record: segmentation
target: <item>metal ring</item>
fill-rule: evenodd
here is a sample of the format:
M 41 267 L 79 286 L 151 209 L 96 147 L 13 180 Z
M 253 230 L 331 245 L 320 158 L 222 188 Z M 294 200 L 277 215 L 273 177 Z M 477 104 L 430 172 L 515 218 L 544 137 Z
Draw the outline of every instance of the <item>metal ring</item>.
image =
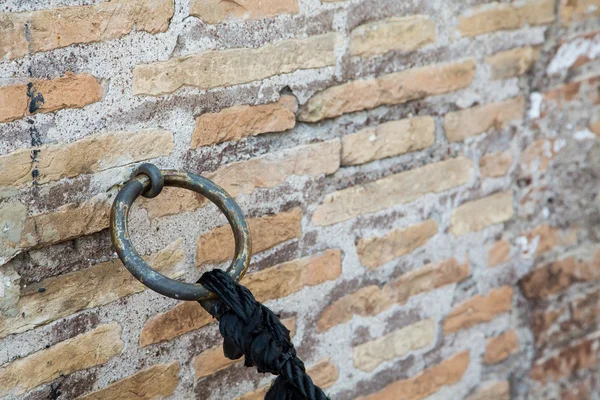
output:
M 161 192 L 164 186 L 164 179 L 163 175 L 159 169 L 153 164 L 148 163 L 144 163 L 139 166 L 134 173 L 133 178 L 141 174 L 145 174 L 150 178 L 151 184 L 150 188 L 142 192 L 142 196 L 148 198 L 154 198 L 158 196 Z
M 150 187 L 152 181 L 145 174 L 141 174 L 128 182 L 120 191 L 116 197 L 111 210 L 110 225 L 112 240 L 120 259 L 133 276 L 146 286 L 162 295 L 181 300 L 198 301 L 216 298 L 216 296 L 200 285 L 180 282 L 169 278 L 152 269 L 134 249 L 129 236 L 127 219 L 131 206 L 137 197 Z M 235 242 L 235 256 L 227 271 L 235 281 L 239 281 L 245 274 L 249 265 L 251 254 L 251 241 L 247 223 L 239 206 L 229 194 L 222 188 L 206 178 L 191 173 L 167 170 L 161 170 L 165 185 L 178 187 L 192 190 L 204 196 L 214 203 L 225 214 L 233 231 Z

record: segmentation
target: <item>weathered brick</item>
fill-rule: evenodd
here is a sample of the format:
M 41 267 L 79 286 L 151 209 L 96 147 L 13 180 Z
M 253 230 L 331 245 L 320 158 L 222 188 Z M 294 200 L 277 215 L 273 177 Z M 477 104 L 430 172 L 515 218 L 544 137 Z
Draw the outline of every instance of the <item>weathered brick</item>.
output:
M 427 220 L 425 222 L 405 228 L 395 230 L 383 236 L 359 239 L 356 245 L 359 258 L 362 264 L 372 269 L 380 266 L 403 255 L 407 254 L 424 245 L 438 232 L 438 224 L 433 220 Z
M 445 131 L 449 141 L 453 142 L 465 140 L 466 138 L 478 135 L 486 132 L 491 129 L 501 129 L 508 125 L 509 123 L 522 120 L 524 113 L 524 100 L 521 96 L 505 101 L 478 106 L 463 110 L 446 114 L 444 125 Z
M 330 387 L 336 382 L 339 376 L 339 372 L 335 364 L 331 363 L 329 359 L 325 359 L 314 365 L 314 366 L 307 369 L 308 374 L 316 385 L 323 389 Z M 265 386 L 252 392 L 250 392 L 236 398 L 236 400 L 263 400 L 270 386 Z
M 6 13 L 0 16 L 0 58 L 6 58 L 11 59 L 21 57 L 29 53 L 34 53 L 69 46 L 76 43 L 88 43 L 119 38 L 124 36 L 133 30 L 155 33 L 166 31 L 174 11 L 174 5 L 172 0 L 113 0 L 92 5 L 83 6 L 63 7 L 46 10 L 41 10 L 25 13 Z
M 172 59 L 168 61 L 136 66 L 133 71 L 133 94 L 159 95 L 171 93 L 184 86 L 192 86 L 202 89 L 209 89 L 217 87 L 235 85 L 260 80 L 271 76 L 288 73 L 301 69 L 319 68 L 334 65 L 336 60 L 334 50 L 339 37 L 335 32 L 301 39 L 292 39 L 271 44 L 255 49 L 230 49 L 219 51 L 210 51 L 201 54 Z
M 539 57 L 539 48 L 529 47 L 525 47 L 517 48 L 495 54 L 485 59 L 486 64 L 490 66 L 492 79 L 497 80 L 501 80 L 508 79 L 520 76 L 529 71 L 535 63 Z
M 429 193 L 439 193 L 467 183 L 471 179 L 473 168 L 472 160 L 464 157 L 457 157 L 386 177 L 376 181 L 345 189 L 326 195 L 322 204 L 318 207 L 313 215 L 312 222 L 316 225 L 330 225 L 350 219 L 361 214 L 373 213 L 396 205 L 411 202 Z
M 248 287 L 259 301 L 263 302 L 274 298 L 286 296 L 299 290 L 305 286 L 313 286 L 338 277 L 341 273 L 341 255 L 339 250 L 328 250 L 321 254 L 296 260 L 269 268 L 253 274 L 246 275 L 242 280 L 242 284 Z M 152 317 L 145 323 L 141 333 L 140 342 L 141 347 L 160 342 L 169 340 L 207 325 L 215 320 L 196 302 L 184 302 L 165 312 Z
M 563 306 L 559 308 L 551 310 L 537 310 L 532 314 L 531 323 L 531 327 L 535 340 L 535 344 L 538 349 L 544 347 L 552 341 L 556 336 L 552 331 L 556 321 L 564 314 L 566 310 Z M 596 298 L 596 303 L 598 299 Z
M 108 361 L 7 395 L 9 399 L 68 398 L 232 398 L 252 390 L 242 400 L 262 399 L 273 376 L 255 376 L 240 363 L 226 367 L 221 356 L 205 367 L 222 370 L 194 381 L 193 357 L 218 344 L 216 322 L 195 302 L 139 302 L 156 295 L 147 291 L 127 296 L 130 282 L 114 259 L 107 230 L 109 198 L 124 172 L 148 158 L 165 167 L 200 171 L 246 204 L 261 203 L 248 220 L 259 260 L 245 282 L 263 298 L 281 307 L 314 293 L 316 308 L 298 313 L 299 354 L 311 364 L 330 352 L 332 359 L 309 371 L 316 383 L 338 398 L 426 399 L 430 398 L 507 399 L 513 396 L 583 399 L 599 393 L 598 362 L 587 363 L 584 354 L 595 357 L 600 344 L 600 274 L 596 273 L 594 214 L 578 215 L 597 199 L 590 197 L 599 155 L 591 131 L 600 135 L 600 82 L 596 52 L 600 33 L 581 5 L 598 0 L 475 0 L 451 2 L 441 17 L 434 12 L 443 1 L 415 8 L 394 0 L 232 0 L 164 0 L 62 0 L 31 5 L 24 0 L 14 0 L 0 12 L 0 122 L 0 238 L 0 337 L 8 346 L 0 371 L 17 360 L 113 321 L 122 326 L 123 350 Z M 152 240 L 140 236 L 144 253 L 158 251 L 156 237 L 174 239 L 172 231 L 214 209 L 207 198 L 186 189 L 167 188 L 158 199 L 139 199 L 133 225 L 154 231 Z M 150 129 L 173 130 L 169 154 L 162 142 L 148 139 L 146 156 L 135 162 L 95 143 L 40 166 L 40 157 L 109 131 L 118 139 L 146 123 Z M 204 268 L 223 267 L 233 255 L 230 227 L 214 222 L 186 240 L 185 259 Z M 32 16 L 55 16 L 47 35 L 48 46 L 64 45 L 50 36 L 61 30 L 73 33 L 87 27 L 82 42 L 97 33 L 99 43 L 72 43 L 59 50 L 36 51 Z M 460 16 L 510 8 L 505 20 L 480 27 L 497 33 L 461 38 L 455 27 Z M 513 192 L 511 219 L 492 225 L 497 211 L 482 205 L 471 216 L 465 204 L 501 191 Z M 157 19 L 163 21 L 163 8 L 177 9 L 160 34 L 145 32 L 129 20 L 149 18 L 140 3 L 155 5 Z M 445 335 L 446 316 L 470 298 L 476 315 L 460 320 L 468 328 Z M 159 98 L 144 93 L 133 97 L 134 68 L 166 67 L 147 79 Z M 436 376 L 430 368 L 467 349 L 474 360 L 458 378 L 446 378 L 445 372 L 459 374 L 462 365 L 449 366 Z M 507 312 L 495 314 L 486 292 L 505 286 L 516 292 Z M 445 138 L 444 116 L 458 110 L 474 112 L 458 122 L 464 142 Z M 484 107 L 519 95 L 522 108 L 513 120 Z M 21 372 L 26 380 L 77 352 L 98 350 L 80 346 Z M 452 295 L 443 313 L 421 314 L 419 309 L 436 303 L 442 293 Z M 71 283 L 72 274 L 94 271 L 100 265 L 110 271 Z M 561 265 L 533 284 L 532 274 L 554 262 Z M 426 318 L 432 329 L 415 333 L 403 330 Z M 423 264 L 444 260 L 429 251 L 439 244 L 451 259 L 435 265 Z M 314 52 L 315 34 L 335 38 Z M 574 10 L 570 26 L 561 25 L 565 7 Z M 593 346 L 569 353 L 564 351 L 592 338 Z M 463 204 L 462 229 L 451 211 Z M 518 346 L 506 334 L 493 337 L 514 328 L 519 334 Z M 35 326 L 16 333 L 1 333 L 21 324 Z M 43 167 L 75 170 L 44 175 Z M 514 16 L 517 22 L 513 31 L 502 29 Z M 349 343 L 334 338 L 352 330 Z M 296 113 L 307 115 L 308 122 L 296 124 Z M 59 281 L 64 283 L 65 298 L 56 294 Z M 451 231 L 479 230 L 456 238 Z M 478 238 L 478 249 L 471 251 L 468 239 Z M 460 242 L 460 252 L 442 239 Z M 36 94 L 45 99 L 28 108 Z
M 488 33 L 504 30 L 513 30 L 521 28 L 527 24 L 532 25 L 541 25 L 549 23 L 554 20 L 554 2 L 551 0 L 528 0 L 524 2 L 516 2 L 511 4 L 495 2 L 470 9 L 467 13 L 458 18 L 458 29 L 463 36 L 472 37 Z
M 314 122 L 348 113 L 369 109 L 388 104 L 399 104 L 435 95 L 449 93 L 469 86 L 475 76 L 476 64 L 474 60 L 470 59 L 465 61 L 423 67 L 394 73 L 375 78 L 353 81 L 337 86 L 332 87 L 316 94 L 307 102 L 298 118 L 303 121 Z
M 33 98 L 40 95 L 43 96 L 43 101 L 37 102 L 36 112 L 42 112 L 46 113 L 55 111 L 66 108 L 81 108 L 87 105 L 101 100 L 103 92 L 102 88 L 96 79 L 91 74 L 82 74 L 78 75 L 67 72 L 64 77 L 48 80 L 38 80 L 33 82 L 31 89 Z
M 26 84 L 20 84 L 0 87 L 0 122 L 6 122 L 22 118 L 26 114 L 33 112 L 47 113 L 66 108 L 81 108 L 87 105 L 101 100 L 103 91 L 99 83 L 91 74 L 75 74 L 71 72 L 67 72 L 64 77 L 48 80 L 33 80 L 30 87 Z M 35 103 L 30 105 L 30 97 L 36 98 Z
M 162 142 L 148 139 L 147 152 L 164 167 L 194 169 L 223 186 L 247 206 L 249 199 L 262 204 L 248 219 L 260 259 L 244 282 L 272 304 L 285 305 L 310 293 L 320 295 L 315 310 L 298 313 L 300 353 L 311 364 L 324 355 L 318 345 L 327 344 L 333 360 L 308 371 L 320 386 L 332 385 L 334 396 L 424 400 L 430 397 L 507 400 L 513 396 L 586 398 L 598 393 L 598 361 L 587 363 L 584 354 L 595 357 L 600 343 L 600 278 L 596 266 L 594 214 L 579 219 L 576 213 L 595 201 L 588 193 L 565 193 L 579 186 L 591 191 L 598 154 L 591 131 L 600 136 L 597 45 L 600 35 L 582 5 L 598 0 L 474 0 L 453 4 L 442 17 L 431 11 L 439 5 L 407 8 L 398 1 L 318 0 L 204 1 L 113 0 L 57 1 L 34 5 L 18 0 L 0 13 L 0 68 L 6 73 L 0 87 L 0 182 L 0 339 L 9 345 L 0 370 L 28 355 L 113 321 L 121 325 L 126 351 L 105 363 L 56 378 L 8 398 L 67 398 L 231 398 L 251 390 L 243 400 L 263 398 L 272 376 L 255 377 L 238 363 L 194 381 L 193 357 L 221 342 L 198 347 L 196 340 L 218 333 L 215 321 L 195 302 L 141 304 L 152 292 L 127 295 L 130 283 L 118 263 L 100 264 L 114 258 L 107 233 L 109 195 L 122 173 L 138 163 L 96 144 L 46 163 L 42 168 L 75 168 L 74 172 L 43 175 L 38 158 L 110 129 L 116 139 L 147 122 L 150 129 L 173 129 L 171 153 Z M 191 191 L 168 187 L 158 199 L 138 199 L 137 223 L 169 239 L 183 220 L 202 219 L 209 200 Z M 233 254 L 231 235 L 222 221 L 202 231 L 202 245 L 194 249 L 199 233 L 186 239 L 185 259 L 203 265 L 227 262 Z M 36 53 L 32 16 L 55 16 L 47 37 L 48 46 L 62 45 L 49 36 L 88 27 L 81 40 L 86 41 L 97 32 L 102 41 Z M 454 208 L 501 191 L 513 191 L 512 219 L 495 225 L 492 207 L 475 207 L 485 218 L 463 209 L 463 228 L 457 227 Z M 499 29 L 495 34 L 460 38 L 455 28 L 460 15 L 509 8 L 507 19 L 480 29 Z M 128 21 L 146 17 L 141 2 L 154 5 L 160 21 L 165 7 L 179 6 L 167 33 L 155 35 Z M 447 387 L 430 369 L 456 353 L 466 351 L 477 360 Z M 170 67 L 149 79 L 160 99 L 141 93 L 129 104 L 137 64 Z M 512 308 L 496 315 L 486 293 L 504 285 L 515 291 L 514 306 L 526 314 L 515 323 Z M 477 315 L 460 320 L 469 328 L 445 335 L 445 317 L 471 297 Z M 460 121 L 465 143 L 444 138 L 445 113 L 480 110 Z M 505 121 L 485 106 L 508 98 L 522 95 L 519 116 Z M 464 250 L 444 255 L 460 257 L 430 266 L 422 264 L 443 260 L 428 252 L 433 243 L 452 248 L 442 241 L 448 235 Z M 418 308 L 457 291 L 441 315 L 420 315 Z M 72 356 L 68 352 L 21 372 L 25 379 Z M 418 335 L 401 329 L 431 317 L 434 329 Z M 316 52 L 305 43 L 326 32 L 336 39 Z M 341 365 L 339 353 L 364 349 L 356 365 Z M 100 265 L 110 271 L 71 283 L 72 274 L 94 271 Z M 246 83 L 234 82 L 279 69 L 293 70 Z M 512 349 L 508 334 L 492 337 L 514 328 L 522 341 Z M 565 7 L 573 9 L 572 26 L 560 26 Z M 1 334 L 5 326 L 32 325 L 27 331 Z M 144 252 L 155 251 L 156 240 L 142 239 Z M 352 331 L 350 348 L 334 337 Z M 307 115 L 317 123 L 295 123 L 297 112 Z M 479 250 L 471 252 L 467 239 L 480 236 Z M 78 19 L 54 11 L 66 9 L 84 12 Z M 565 351 L 593 338 L 592 346 L 572 352 Z M 533 274 L 554 262 L 560 266 L 537 277 Z M 482 230 L 456 238 L 450 230 L 474 230 Z M 500 29 L 514 17 L 518 20 L 513 31 Z M 65 298 L 56 294 L 58 282 L 64 283 Z M 387 274 L 374 268 L 399 264 Z M 557 207 L 560 218 L 542 218 Z M 328 64 L 321 67 L 295 67 L 314 62 Z M 28 107 L 36 93 L 45 100 Z M 496 81 L 479 94 L 485 79 Z M 566 43 L 582 45 L 568 54 Z M 113 10 L 112 16 L 96 15 L 101 10 Z M 221 358 L 208 367 L 221 369 Z M 477 262 L 471 275 L 469 258 Z M 384 388 L 401 379 L 402 386 Z M 10 60 L 21 50 L 23 59 Z M 84 132 L 86 123 L 97 131 Z
M 3 365 L 0 369 L 0 395 L 11 393 L 15 395 L 20 395 L 42 384 L 50 382 L 62 375 L 67 375 L 79 370 L 82 370 L 105 363 L 114 356 L 120 353 L 124 345 L 121 339 L 121 326 L 115 322 L 107 325 L 102 325 L 95 329 L 45 349 Z
M 581 82 L 571 82 L 559 86 L 547 91 L 543 93 L 544 102 L 556 103 L 558 105 L 562 106 L 564 103 L 572 101 L 577 98 L 580 92 L 581 86 Z
M 27 84 L 13 84 L 15 85 L 0 86 L 0 122 L 8 122 L 22 118 L 26 113 L 29 100 L 27 93 Z M 0 33 L 2 28 L 1 14 L 0 17 Z M 0 39 L 0 45 L 2 40 Z
M 409 52 L 436 41 L 437 35 L 435 23 L 425 15 L 415 15 L 406 17 L 396 17 L 380 21 L 370 22 L 359 26 L 352 31 L 350 37 L 350 54 L 353 56 L 362 56 L 367 57 L 394 51 Z
M 543 93 L 543 101 L 540 110 L 540 116 L 544 117 L 558 110 L 564 110 L 573 109 L 579 107 L 588 107 L 592 104 L 596 105 L 600 104 L 600 79 L 596 76 L 584 76 L 576 80 L 548 90 Z M 559 140 L 551 142 L 560 143 L 563 141 Z
M 33 169 L 33 163 L 32 159 L 33 155 L 32 149 L 21 149 L 0 157 L 0 170 L 4 171 L 0 176 L 0 187 L 5 186 L 14 186 L 32 182 L 33 180 L 31 173 Z
M 16 201 L 10 201 L 0 205 L 0 218 L 3 227 L 0 231 L 0 265 L 4 264 L 12 258 L 21 248 L 22 234 L 27 216 L 28 210 L 26 205 Z
M 290 176 L 294 175 L 315 177 L 332 174 L 339 169 L 340 164 L 341 142 L 337 139 L 308 145 L 303 145 L 250 159 L 225 165 L 214 172 L 205 174 L 205 176 L 224 188 L 233 197 L 243 194 L 250 194 L 257 188 L 272 188 L 282 183 Z M 141 206 L 147 210 L 149 219 L 186 212 L 191 212 L 203 206 L 208 202 L 205 198 L 190 191 L 173 188 L 165 188 L 165 193 L 155 200 L 142 200 Z
M 510 355 L 519 351 L 519 340 L 516 331 L 512 330 L 492 338 L 487 341 L 484 357 L 484 363 L 489 364 L 495 364 L 507 359 Z
M 483 156 L 480 160 L 480 172 L 482 177 L 498 177 L 503 176 L 507 174 L 512 164 L 513 160 L 511 154 L 508 152 L 497 152 L 499 153 L 494 153 Z
M 470 268 L 468 263 L 462 265 L 458 263 L 456 259 L 452 258 L 436 264 L 429 264 L 423 267 L 405 274 L 383 286 L 373 285 L 364 287 L 337 300 L 327 307 L 320 316 L 317 325 L 317 331 L 325 331 L 335 326 L 351 320 L 354 315 L 367 316 L 375 315 L 389 308 L 394 304 L 403 304 L 411 297 L 434 289 L 464 280 L 470 275 Z
M 462 329 L 466 329 L 477 324 L 491 321 L 497 316 L 511 310 L 512 304 L 513 288 L 506 286 L 495 289 L 493 289 L 485 296 L 479 295 L 467 300 L 454 308 L 446 318 L 444 325 L 444 332 L 447 334 L 456 332 Z
M 109 227 L 109 221 L 111 202 L 107 196 L 100 195 L 80 204 L 69 204 L 61 207 L 54 211 L 34 215 L 27 217 L 21 236 L 21 247 L 24 248 L 51 244 L 98 232 Z
M 430 117 L 416 117 L 408 119 L 384 123 L 372 128 L 367 128 L 343 137 L 342 142 L 342 165 L 357 165 L 380 159 L 394 156 L 426 148 L 434 144 L 435 140 L 435 120 Z
M 393 292 L 392 288 L 386 285 L 381 288 L 376 285 L 371 285 L 360 289 L 350 295 L 346 295 L 335 301 L 324 310 L 319 318 L 317 326 L 317 330 L 321 332 L 331 329 L 333 327 L 351 320 L 354 315 L 365 316 L 370 316 L 375 315 L 389 308 L 395 303 L 394 298 L 389 296 L 389 292 Z
M 561 332 L 570 336 L 573 337 L 582 331 L 595 327 L 600 319 L 600 291 L 594 291 L 581 298 L 574 299 L 570 304 L 570 317 L 568 321 L 563 321 L 560 326 Z
M 546 69 L 548 75 L 553 75 L 565 71 L 573 72 L 577 75 L 577 70 L 589 63 L 596 60 L 598 56 L 596 49 L 600 40 L 600 31 L 594 31 L 583 33 L 570 38 L 566 41 L 562 42 L 556 51 L 554 57 L 550 60 Z
M 198 329 L 209 324 L 214 321 L 213 317 L 207 312 L 196 302 L 182 302 L 164 313 L 160 313 L 148 319 L 142 329 L 140 336 L 140 347 L 144 347 L 153 344 L 170 340 L 185 333 Z
M 320 361 L 308 369 L 308 375 L 312 378 L 316 385 L 323 389 L 330 387 L 338 380 L 339 376 L 339 372 L 336 365 L 331 362 L 329 358 Z M 243 400 L 249 400 L 248 398 Z
M 584 400 L 593 399 L 594 394 L 598 393 L 597 384 L 595 385 L 595 378 L 594 374 L 591 374 L 586 377 L 580 380 L 570 383 L 564 387 L 560 394 L 560 400 L 579 400 L 586 399 Z
M 353 350 L 353 362 L 355 367 L 363 371 L 370 372 L 377 368 L 381 363 L 406 356 L 409 352 L 425 348 L 433 344 L 435 339 L 436 324 L 434 320 L 424 320 L 416 323 L 393 332 L 369 342 L 356 346 Z
M 537 242 L 536 249 L 536 255 L 540 255 L 550 251 L 557 247 L 565 247 L 576 243 L 577 239 L 577 230 L 572 228 L 562 229 L 543 224 L 535 228 L 525 235 L 529 242 L 533 241 Z
M 466 203 L 453 210 L 451 220 L 450 232 L 457 236 L 460 236 L 472 232 L 479 231 L 489 226 L 502 223 L 511 219 L 513 215 L 513 195 L 512 191 L 506 191 Z
M 508 381 L 499 381 L 495 382 L 486 384 L 475 393 L 472 395 L 466 398 L 466 400 L 510 400 L 510 385 Z
M 300 290 L 306 286 L 314 286 L 330 280 L 334 280 L 340 276 L 342 271 L 341 262 L 341 251 L 331 249 L 319 254 L 288 262 L 247 275 L 242 279 L 241 283 L 250 289 L 258 301 L 262 302 L 287 296 Z
M 175 361 L 168 364 L 159 364 L 143 370 L 131 376 L 113 383 L 105 388 L 86 395 L 80 398 L 82 400 L 101 400 L 105 399 L 120 400 L 148 400 L 169 397 L 174 393 L 179 381 L 179 363 Z
M 588 19 L 597 18 L 600 16 L 600 0 L 561 0 L 560 5 L 559 13 L 563 24 L 566 25 Z
M 197 17 L 210 24 L 242 19 L 249 19 L 253 20 L 273 17 L 284 14 L 298 14 L 298 0 L 264 0 L 260 1 L 246 0 L 229 1 L 215 0 L 192 0 L 190 4 L 190 14 Z
M 594 120 L 590 121 L 589 125 L 589 129 L 595 134 L 598 136 L 600 136 L 600 119 L 596 120 Z
M 0 316 L 0 338 L 11 334 L 23 332 L 67 316 L 81 310 L 98 307 L 132 294 L 143 291 L 146 287 L 135 279 L 118 259 L 98 264 L 84 270 L 69 273 L 55 277 L 45 279 L 38 283 L 29 285 L 21 291 L 21 296 L 17 304 L 18 313 L 14 317 Z M 182 247 L 182 239 L 174 242 L 162 250 L 149 257 L 149 261 L 154 268 L 171 277 L 178 277 L 182 275 L 185 256 Z M 39 291 L 40 287 L 46 290 Z
M 308 375 L 312 378 L 316 385 L 322 388 L 327 388 L 332 386 L 337 380 L 339 376 L 339 372 L 337 366 L 331 362 L 329 358 L 322 360 L 308 369 Z M 251 400 L 249 399 L 242 399 L 245 400 Z
M 491 4 L 479 6 L 469 10 L 466 14 L 459 16 L 458 21 L 458 29 L 462 36 L 472 37 L 487 33 L 503 30 L 512 30 L 520 28 L 522 24 L 521 19 L 516 9 L 512 4 L 501 3 L 491 3 Z
M 488 266 L 493 267 L 506 262 L 510 260 L 510 256 L 511 246 L 509 240 L 500 240 L 493 245 L 488 254 Z
M 550 140 L 540 139 L 531 143 L 523 152 L 521 156 L 520 163 L 523 171 L 531 173 L 536 172 L 541 172 L 545 171 L 550 163 L 562 149 L 562 145 L 560 141 L 556 140 Z
M 365 400 L 390 400 L 394 399 L 421 400 L 439 391 L 442 387 L 454 384 L 460 381 L 462 377 L 469 365 L 470 357 L 468 352 L 462 352 L 451 357 L 432 367 L 426 369 L 415 377 L 395 382 L 376 393 L 356 399 Z
M 198 380 L 199 378 L 211 375 L 234 364 L 242 362 L 244 358 L 232 360 L 225 357 L 224 352 L 223 345 L 218 345 L 203 352 L 195 357 L 192 362 L 195 373 L 195 379 Z M 295 336 L 296 324 L 296 318 L 288 318 L 280 321 L 290 330 L 290 337 Z
M 600 277 L 600 272 L 597 267 L 600 262 L 600 249 L 589 249 L 583 248 L 573 252 L 559 260 L 536 269 L 523 277 L 520 281 L 520 286 L 525 296 L 530 299 L 535 299 L 544 298 L 564 290 L 574 284 L 594 280 Z
M 156 218 L 179 214 L 185 212 L 191 212 L 203 206 L 208 200 L 201 195 L 193 191 L 186 189 L 174 187 L 164 187 L 160 194 L 160 198 L 148 199 L 142 197 L 137 199 L 136 202 L 139 202 L 139 206 L 147 211 L 148 218 L 152 220 Z
M 36 183 L 45 183 L 83 174 L 103 170 L 169 154 L 173 148 L 173 136 L 171 132 L 156 130 L 149 130 L 137 133 L 131 132 L 116 132 L 92 136 L 67 144 L 42 146 L 37 150 L 36 163 L 32 163 L 31 149 L 21 149 L 4 156 L 0 156 L 0 169 L 4 172 L 0 177 L 0 186 L 21 185 L 32 182 L 32 172 L 35 168 L 39 173 Z
M 19 297 L 21 277 L 15 269 L 13 265 L 9 264 L 0 268 L 0 315 L 15 315 L 16 304 L 18 303 Z
M 395 298 L 398 303 L 403 303 L 407 301 L 409 297 L 450 284 L 460 282 L 467 278 L 470 274 L 470 268 L 468 260 L 463 264 L 459 264 L 455 257 L 438 263 L 428 264 L 421 268 L 407 273 L 390 283 L 396 294 Z
M 294 127 L 296 121 L 295 114 L 298 107 L 296 97 L 289 95 L 284 95 L 275 103 L 253 106 L 244 105 L 227 108 L 219 112 L 202 114 L 196 118 L 196 127 L 193 133 L 191 147 L 193 148 L 228 141 L 237 141 L 246 137 L 265 133 L 285 131 Z
M 555 19 L 554 6 L 555 2 L 552 0 L 526 0 L 524 1 L 519 1 L 512 3 L 515 5 L 518 12 L 524 23 L 533 26 L 543 25 L 552 23 Z
M 585 81 L 576 81 L 574 82 L 570 82 L 551 89 L 543 93 L 543 100 L 546 105 L 555 105 L 559 107 L 564 107 L 569 103 L 582 98 L 583 88 Z
M 290 211 L 247 220 L 252 239 L 252 253 L 255 254 L 259 252 L 264 251 L 286 241 L 303 236 L 301 223 L 302 217 L 302 211 L 299 207 Z M 229 225 L 225 225 L 201 235 L 198 239 L 196 257 L 196 264 L 200 265 L 204 263 L 217 263 L 225 261 L 233 257 L 235 248 L 235 244 L 233 234 Z
M 12 59 L 22 57 L 28 53 L 28 42 L 26 36 L 26 28 L 28 21 L 28 14 L 24 13 L 0 13 L 0 59 Z
M 598 346 L 597 340 L 593 339 L 588 339 L 570 346 L 561 350 L 558 354 L 548 358 L 541 362 L 534 365 L 531 371 L 531 378 L 537 381 L 544 382 L 555 380 L 565 377 L 573 376 L 577 372 L 598 365 L 599 359 L 597 350 Z
M 547 307 L 536 310 L 533 314 L 531 320 L 531 328 L 533 332 L 535 340 L 535 345 L 537 349 L 543 349 L 547 347 L 557 347 L 581 338 L 597 329 L 600 318 L 600 290 L 593 290 L 592 292 L 586 293 L 581 297 L 570 299 L 558 307 L 554 306 L 555 302 L 549 303 Z
M 338 170 L 340 165 L 341 143 L 338 139 L 307 145 L 303 145 L 258 157 L 248 160 L 225 165 L 213 173 L 205 175 L 222 187 L 233 197 L 243 194 L 250 194 L 257 188 L 271 188 L 283 183 L 288 177 L 294 175 L 315 177 L 332 174 Z

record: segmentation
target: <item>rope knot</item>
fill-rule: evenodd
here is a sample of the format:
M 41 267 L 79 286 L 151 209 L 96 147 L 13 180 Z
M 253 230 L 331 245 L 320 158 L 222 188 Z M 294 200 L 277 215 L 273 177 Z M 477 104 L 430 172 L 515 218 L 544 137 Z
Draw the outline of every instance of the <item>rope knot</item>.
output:
M 219 330 L 224 339 L 224 353 L 227 358 L 238 359 L 245 355 L 245 367 L 256 366 L 259 372 L 279 375 L 264 399 L 275 400 L 285 399 L 294 400 L 306 399 L 313 400 L 328 400 L 327 396 L 315 385 L 307 374 L 303 362 L 298 358 L 290 337 L 290 332 L 272 311 L 257 301 L 249 290 L 235 282 L 228 274 L 221 270 L 216 269 L 203 274 L 199 281 L 205 288 L 217 295 L 219 299 L 199 302 L 209 313 L 219 321 Z

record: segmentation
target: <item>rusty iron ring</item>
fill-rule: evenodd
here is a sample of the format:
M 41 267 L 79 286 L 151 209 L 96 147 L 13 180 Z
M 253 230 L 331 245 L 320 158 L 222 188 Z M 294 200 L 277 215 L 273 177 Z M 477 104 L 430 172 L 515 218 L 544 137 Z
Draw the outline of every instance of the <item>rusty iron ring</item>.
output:
M 200 285 L 181 282 L 169 278 L 154 270 L 136 251 L 129 237 L 127 218 L 133 202 L 143 193 L 149 190 L 152 186 L 151 177 L 142 172 L 133 177 L 119 192 L 116 197 L 111 210 L 110 227 L 113 244 L 120 259 L 133 276 L 146 286 L 155 291 L 165 296 L 181 300 L 197 301 L 212 299 L 216 296 Z M 235 242 L 235 257 L 226 272 L 237 282 L 244 276 L 249 265 L 251 254 L 251 241 L 247 223 L 239 206 L 229 194 L 222 188 L 206 178 L 187 172 L 168 170 L 160 170 L 164 179 L 164 185 L 188 189 L 203 195 L 216 205 L 225 215 L 233 231 Z

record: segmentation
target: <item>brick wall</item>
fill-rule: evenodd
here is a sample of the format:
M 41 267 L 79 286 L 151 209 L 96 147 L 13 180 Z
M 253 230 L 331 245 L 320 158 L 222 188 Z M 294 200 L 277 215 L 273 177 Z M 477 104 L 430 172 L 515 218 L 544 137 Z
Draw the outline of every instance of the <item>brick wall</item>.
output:
M 144 289 L 118 262 L 110 241 L 107 218 L 114 195 L 138 163 L 148 160 L 164 168 L 187 169 L 211 178 L 237 198 L 249 221 L 255 256 L 244 283 L 283 319 L 312 376 L 334 399 L 588 399 L 600 390 L 600 59 L 599 0 L 237 0 L 77 0 L 43 1 L 3 0 L 0 13 L 0 397 L 10 399 L 259 399 L 272 379 L 224 358 L 217 326 L 198 304 L 177 302 Z M 138 201 L 130 217 L 135 246 L 164 274 L 193 282 L 206 268 L 225 267 L 233 252 L 233 238 L 223 216 L 199 195 L 168 188 L 157 199 Z

